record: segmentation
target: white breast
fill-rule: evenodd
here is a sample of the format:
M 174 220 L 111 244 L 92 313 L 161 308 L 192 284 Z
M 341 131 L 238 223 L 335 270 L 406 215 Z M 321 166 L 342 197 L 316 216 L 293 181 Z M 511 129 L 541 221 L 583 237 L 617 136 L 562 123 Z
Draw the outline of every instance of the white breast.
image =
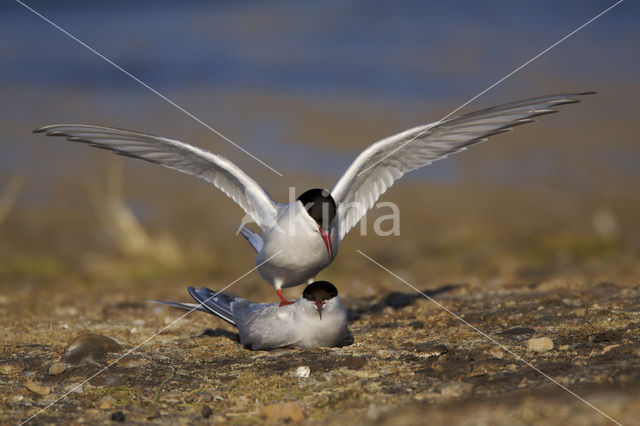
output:
M 276 225 L 263 235 L 264 245 L 256 260 L 257 265 L 275 255 L 272 259 L 258 268 L 260 275 L 266 280 L 273 284 L 279 281 L 283 287 L 294 286 L 305 282 L 331 263 L 323 240 L 317 229 L 316 223 L 306 212 L 300 202 L 296 202 L 281 208 Z

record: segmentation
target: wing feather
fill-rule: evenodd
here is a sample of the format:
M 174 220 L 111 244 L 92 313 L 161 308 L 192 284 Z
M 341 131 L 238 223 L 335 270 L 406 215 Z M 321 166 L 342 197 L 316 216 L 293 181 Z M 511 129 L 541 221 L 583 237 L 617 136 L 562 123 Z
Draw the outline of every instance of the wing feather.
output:
M 44 133 L 49 136 L 65 137 L 69 141 L 85 143 L 91 146 L 112 151 L 117 154 L 140 159 L 167 167 L 181 172 L 199 177 L 211 183 L 232 199 L 263 229 L 274 226 L 277 213 L 277 205 L 264 188 L 230 161 L 221 156 L 179 141 L 143 133 L 114 128 L 88 125 L 66 124 L 46 126 L 33 131 L 37 133 Z
M 535 117 L 556 112 L 553 108 L 560 105 L 580 102 L 578 96 L 591 94 L 595 92 L 561 94 L 535 98 L 505 104 L 450 118 L 426 125 L 418 126 L 381 140 L 371 145 L 361 153 L 331 190 L 332 195 L 338 206 L 338 223 L 340 240 L 361 219 L 383 193 L 398 179 L 406 173 L 458 152 L 465 150 L 468 146 L 486 141 L 488 137 L 509 131 L 516 126 L 533 122 Z

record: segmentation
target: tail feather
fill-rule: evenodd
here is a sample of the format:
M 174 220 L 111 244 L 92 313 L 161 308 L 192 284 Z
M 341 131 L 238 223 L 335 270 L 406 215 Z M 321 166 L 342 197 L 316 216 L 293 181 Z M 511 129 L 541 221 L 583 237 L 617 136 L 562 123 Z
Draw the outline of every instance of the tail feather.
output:
M 242 234 L 247 240 L 251 245 L 258 254 L 263 249 L 263 240 L 261 235 L 242 225 L 238 228 L 238 232 Z
M 215 315 L 236 327 L 236 324 L 233 320 L 233 316 L 231 308 L 231 304 L 236 297 L 221 293 L 217 293 L 203 286 L 199 291 L 192 287 L 188 287 L 188 292 L 198 304 L 200 310 Z
M 198 304 L 190 303 L 185 303 L 165 301 L 153 300 L 143 300 L 146 302 L 162 304 L 182 309 L 187 310 L 195 310 L 209 313 L 209 310 L 205 308 Z

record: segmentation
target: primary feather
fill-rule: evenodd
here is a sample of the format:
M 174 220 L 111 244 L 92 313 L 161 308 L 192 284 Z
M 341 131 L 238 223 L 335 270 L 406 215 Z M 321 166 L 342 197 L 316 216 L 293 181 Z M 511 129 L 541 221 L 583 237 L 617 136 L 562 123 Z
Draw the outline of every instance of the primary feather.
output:
M 140 159 L 161 165 L 185 173 L 199 177 L 213 184 L 231 198 L 263 229 L 273 226 L 277 213 L 277 205 L 264 188 L 230 161 L 221 156 L 179 141 L 149 134 L 108 127 L 71 124 L 48 125 L 33 131 L 38 133 L 42 132 L 49 136 L 62 136 L 73 142 L 82 142 L 94 147 L 110 150 L 117 154 Z
M 559 105 L 580 102 L 576 97 L 595 92 L 583 92 L 548 96 L 519 101 L 489 108 L 416 127 L 378 141 L 367 148 L 359 155 L 332 189 L 331 193 L 338 206 L 339 235 L 340 239 L 358 222 L 384 192 L 398 179 L 406 173 L 463 150 L 468 146 L 485 141 L 490 136 L 511 130 L 515 126 L 535 121 L 533 117 L 556 112 L 553 108 Z

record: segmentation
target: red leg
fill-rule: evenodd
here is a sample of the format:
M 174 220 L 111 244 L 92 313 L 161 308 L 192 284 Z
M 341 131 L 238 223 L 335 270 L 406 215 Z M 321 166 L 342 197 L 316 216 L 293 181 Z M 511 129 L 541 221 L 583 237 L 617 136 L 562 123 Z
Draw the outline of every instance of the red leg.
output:
M 282 289 L 277 289 L 277 294 L 279 297 L 281 301 L 280 302 L 280 307 L 294 303 L 294 301 L 290 301 L 285 298 L 284 297 L 282 294 Z

